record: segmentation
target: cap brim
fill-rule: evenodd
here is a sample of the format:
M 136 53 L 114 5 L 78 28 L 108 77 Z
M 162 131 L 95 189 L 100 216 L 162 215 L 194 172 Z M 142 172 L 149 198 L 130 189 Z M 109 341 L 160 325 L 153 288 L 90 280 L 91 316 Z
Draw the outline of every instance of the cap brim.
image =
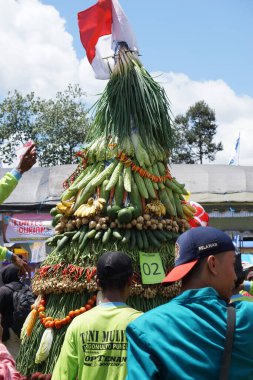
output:
M 185 275 L 189 273 L 189 272 L 194 266 L 198 261 L 199 260 L 195 260 L 184 264 L 179 265 L 172 269 L 164 279 L 162 282 L 162 284 L 178 281 L 182 279 Z

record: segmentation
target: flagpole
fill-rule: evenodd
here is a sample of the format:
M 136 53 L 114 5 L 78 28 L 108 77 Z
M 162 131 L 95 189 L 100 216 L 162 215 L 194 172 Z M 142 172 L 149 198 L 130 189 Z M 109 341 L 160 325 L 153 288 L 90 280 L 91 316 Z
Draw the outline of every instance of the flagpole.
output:
M 239 133 L 239 143 L 238 156 L 238 165 L 239 167 L 239 163 L 240 151 L 240 147 L 241 143 L 240 138 L 240 130 Z

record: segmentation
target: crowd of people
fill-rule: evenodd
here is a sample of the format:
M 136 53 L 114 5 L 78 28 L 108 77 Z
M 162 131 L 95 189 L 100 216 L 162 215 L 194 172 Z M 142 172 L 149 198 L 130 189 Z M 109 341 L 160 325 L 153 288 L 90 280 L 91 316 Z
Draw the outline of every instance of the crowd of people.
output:
M 61 352 L 52 375 L 52 380 L 122 380 L 151 379 L 208 380 L 221 379 L 248 380 L 253 379 L 253 352 L 252 348 L 253 332 L 253 305 L 253 301 L 253 281 L 245 281 L 246 271 L 236 269 L 238 256 L 231 238 L 225 233 L 213 227 L 197 227 L 184 232 L 177 240 L 175 250 L 175 265 L 163 281 L 163 286 L 169 286 L 175 282 L 181 281 L 181 293 L 167 303 L 145 313 L 127 306 L 133 273 L 132 262 L 125 252 L 105 252 L 97 262 L 97 282 L 101 290 L 96 307 L 74 319 L 67 330 Z M 15 332 L 12 327 L 11 318 L 13 311 L 13 292 L 8 285 L 15 283 L 20 285 L 20 274 L 30 271 L 26 263 L 4 248 L 0 248 L 0 260 L 9 259 L 14 263 L 1 270 L 3 285 L 0 289 L 0 312 L 2 316 L 0 331 L 0 379 L 22 379 L 21 375 L 16 371 L 14 362 L 15 352 L 10 353 L 2 342 L 7 342 Z M 0 182 L 0 201 L 5 200 L 17 184 L 20 175 L 31 168 L 36 160 L 35 146 L 31 146 L 22 159 L 18 168 L 5 176 Z M 249 272 L 248 280 L 252 280 L 253 273 Z M 231 314 L 235 320 L 233 325 Z

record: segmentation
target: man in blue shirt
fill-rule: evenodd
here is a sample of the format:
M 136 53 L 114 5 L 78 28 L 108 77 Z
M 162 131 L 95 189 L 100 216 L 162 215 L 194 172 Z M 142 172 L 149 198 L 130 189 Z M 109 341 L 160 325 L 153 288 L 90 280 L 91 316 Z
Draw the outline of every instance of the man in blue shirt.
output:
M 218 380 L 227 327 L 227 306 L 237 279 L 234 267 L 235 259 L 235 248 L 229 236 L 223 232 L 211 227 L 199 227 L 187 231 L 178 238 L 176 245 L 176 259 L 174 268 L 162 282 L 167 285 L 176 281 L 182 280 L 182 293 L 166 304 L 161 306 L 146 313 L 130 324 L 127 329 L 128 347 L 128 380 L 144 379 L 207 380 Z M 253 336 L 253 303 L 235 301 L 236 315 L 236 325 L 232 353 L 231 367 L 229 373 L 229 380 L 248 380 L 253 379 L 253 352 L 252 348 Z

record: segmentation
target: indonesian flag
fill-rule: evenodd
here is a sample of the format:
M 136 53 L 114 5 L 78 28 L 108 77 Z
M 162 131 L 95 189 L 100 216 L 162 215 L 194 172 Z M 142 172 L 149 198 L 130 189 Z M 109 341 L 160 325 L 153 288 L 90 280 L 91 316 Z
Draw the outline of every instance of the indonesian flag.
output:
M 126 42 L 130 50 L 138 52 L 138 49 L 135 37 L 132 31 L 125 14 L 117 0 L 99 0 L 97 3 L 86 10 L 78 13 L 78 22 L 81 41 L 86 51 L 87 57 L 94 70 L 96 79 L 109 79 L 115 63 L 114 57 L 119 42 Z

